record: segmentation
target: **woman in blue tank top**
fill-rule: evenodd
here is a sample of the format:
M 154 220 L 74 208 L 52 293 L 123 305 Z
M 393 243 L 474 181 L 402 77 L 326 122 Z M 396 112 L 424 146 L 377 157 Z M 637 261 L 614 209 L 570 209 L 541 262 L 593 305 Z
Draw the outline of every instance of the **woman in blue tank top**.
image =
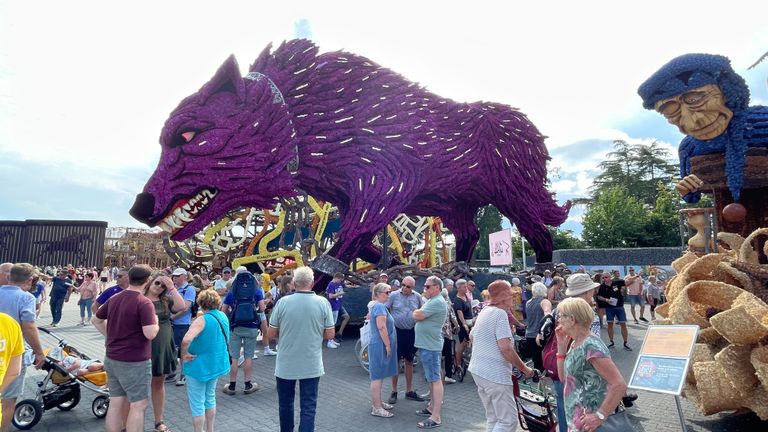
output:
M 187 393 L 195 431 L 202 432 L 204 423 L 207 431 L 212 431 L 214 426 L 216 401 L 215 396 L 218 377 L 229 373 L 230 365 L 228 349 L 229 331 L 229 322 L 226 316 L 218 309 L 221 303 L 220 296 L 213 290 L 202 290 L 197 297 L 197 303 L 203 315 L 193 321 L 181 344 L 181 351 L 183 362 L 183 369 L 187 379 Z

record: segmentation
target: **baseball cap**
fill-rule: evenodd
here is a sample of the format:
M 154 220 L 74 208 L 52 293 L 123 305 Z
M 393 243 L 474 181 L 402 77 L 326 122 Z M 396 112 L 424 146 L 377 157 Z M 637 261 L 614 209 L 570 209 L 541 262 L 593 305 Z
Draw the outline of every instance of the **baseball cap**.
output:
M 222 273 L 231 273 L 232 271 L 233 270 L 229 267 L 225 267 L 222 269 Z
M 239 266 L 236 270 L 236 274 L 247 272 L 249 270 L 244 266 Z M 225 271 L 227 270 L 226 268 Z
M 187 274 L 187 271 L 183 268 L 177 268 L 173 271 L 172 276 L 176 276 L 185 275 Z

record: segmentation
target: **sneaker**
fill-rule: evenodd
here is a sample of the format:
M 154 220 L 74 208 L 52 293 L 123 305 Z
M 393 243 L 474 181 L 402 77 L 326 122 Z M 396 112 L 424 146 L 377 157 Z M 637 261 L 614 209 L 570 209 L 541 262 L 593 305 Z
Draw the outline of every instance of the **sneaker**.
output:
M 57 323 L 52 323 L 51 326 L 53 327 L 57 327 L 60 325 Z
M 444 381 L 447 384 L 452 384 L 456 383 L 456 380 L 450 377 L 445 376 Z
M 648 320 L 646 318 L 642 317 L 640 317 L 639 320 L 644 322 L 648 323 Z
M 229 395 L 233 395 L 237 392 L 236 391 L 234 387 L 228 384 L 226 385 L 225 385 L 222 391 L 226 394 Z
M 172 373 L 172 374 L 167 375 L 165 379 L 165 382 L 172 382 L 176 380 L 176 373 Z
M 397 400 L 398 394 L 395 390 L 394 392 L 391 392 L 391 394 L 387 401 L 388 403 L 392 405 L 396 404 Z
M 254 350 L 254 353 L 252 359 L 258 359 L 258 356 L 256 352 Z
M 333 340 L 329 340 L 327 343 L 327 347 L 331 349 L 335 349 L 339 348 L 340 345 L 334 341 Z
M 624 349 L 627 351 L 632 351 L 632 350 L 629 346 L 627 342 L 626 341 L 623 345 Z
M 638 394 L 628 393 L 626 395 L 622 397 L 622 401 L 624 405 L 624 406 L 628 408 L 634 406 L 633 402 L 638 398 Z
M 184 386 L 186 383 L 186 379 L 184 376 L 180 376 L 178 380 L 177 380 L 175 385 L 178 386 Z
M 264 347 L 263 354 L 266 356 L 276 356 L 277 354 L 277 352 L 273 350 L 272 350 L 268 347 Z
M 258 390 L 259 390 L 259 388 L 258 384 L 254 383 L 246 383 L 245 387 L 244 388 L 244 394 L 250 394 Z
M 343 337 L 341 335 L 337 335 L 334 339 L 337 343 L 341 343 L 343 341 Z
M 426 399 L 417 394 L 415 391 L 411 391 L 406 393 L 405 395 L 406 399 L 422 402 L 427 400 Z

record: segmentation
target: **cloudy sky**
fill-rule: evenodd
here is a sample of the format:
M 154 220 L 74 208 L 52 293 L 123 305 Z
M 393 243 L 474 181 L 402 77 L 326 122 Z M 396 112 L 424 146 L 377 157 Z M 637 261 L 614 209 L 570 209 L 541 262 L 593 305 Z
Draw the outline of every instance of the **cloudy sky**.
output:
M 751 88 L 753 104 L 768 104 L 768 60 L 749 72 L 747 68 L 768 50 L 767 3 L 750 1 L 750 8 L 727 10 L 729 3 L 709 1 L 581 2 L 482 2 L 453 6 L 445 2 L 392 0 L 387 2 L 333 1 L 249 2 L 145 1 L 123 2 L 83 1 L 26 1 L 0 0 L 0 183 L 3 191 L 0 219 L 44 218 L 107 220 L 111 226 L 142 226 L 127 214 L 133 200 L 155 168 L 160 152 L 158 137 L 163 122 L 180 100 L 200 88 L 228 55 L 235 53 L 243 71 L 266 45 L 299 36 L 312 38 L 324 52 L 343 49 L 364 55 L 443 96 L 459 101 L 488 100 L 521 108 L 548 138 L 547 145 L 560 174 L 552 179 L 559 201 L 586 195 L 597 166 L 617 138 L 640 144 L 660 140 L 674 150 L 682 136 L 658 114 L 643 110 L 636 90 L 639 84 L 672 57 L 693 51 L 726 55 Z M 580 209 L 575 209 L 565 227 L 580 233 Z

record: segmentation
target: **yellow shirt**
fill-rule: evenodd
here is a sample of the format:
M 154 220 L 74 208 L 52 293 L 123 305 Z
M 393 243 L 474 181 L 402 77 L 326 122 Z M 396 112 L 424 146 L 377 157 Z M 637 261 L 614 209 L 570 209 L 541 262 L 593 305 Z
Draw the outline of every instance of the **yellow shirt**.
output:
M 19 325 L 13 318 L 6 314 L 0 312 L 0 383 L 4 379 L 9 364 L 12 358 L 23 354 L 25 350 L 21 329 Z M 2 410 L 0 406 L 0 419 L 2 419 Z

